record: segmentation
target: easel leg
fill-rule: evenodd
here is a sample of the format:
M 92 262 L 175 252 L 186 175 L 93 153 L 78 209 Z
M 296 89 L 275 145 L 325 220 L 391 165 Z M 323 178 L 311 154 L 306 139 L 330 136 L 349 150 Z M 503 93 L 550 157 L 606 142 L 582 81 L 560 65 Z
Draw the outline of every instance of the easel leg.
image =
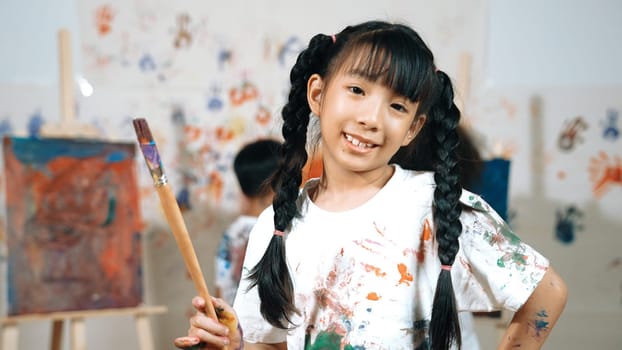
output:
M 72 318 L 71 321 L 70 331 L 71 333 L 71 350 L 86 350 L 86 344 L 85 327 L 84 318 Z
M 2 325 L 2 349 L 18 349 L 18 325 L 15 323 L 10 323 Z
M 143 314 L 137 314 L 135 317 L 138 336 L 139 348 L 141 350 L 153 350 L 154 347 L 152 337 L 148 316 Z
M 52 335 L 50 347 L 51 350 L 60 350 L 62 342 L 63 322 L 65 322 L 61 319 L 57 320 L 53 320 L 52 329 L 51 335 L 52 333 Z

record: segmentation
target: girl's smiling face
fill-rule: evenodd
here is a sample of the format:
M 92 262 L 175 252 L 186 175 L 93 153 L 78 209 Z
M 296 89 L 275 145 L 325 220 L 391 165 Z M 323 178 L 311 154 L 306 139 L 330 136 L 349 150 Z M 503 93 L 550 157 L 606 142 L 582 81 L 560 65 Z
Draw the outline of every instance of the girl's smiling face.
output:
M 410 143 L 425 123 L 425 116 L 416 117 L 418 103 L 412 101 L 380 83 L 371 81 L 362 75 L 352 71 L 337 71 L 327 82 L 318 75 L 313 75 L 308 81 L 308 99 L 312 112 L 319 116 L 322 141 L 324 168 L 358 173 L 381 172 L 385 170 L 389 161 L 399 148 Z

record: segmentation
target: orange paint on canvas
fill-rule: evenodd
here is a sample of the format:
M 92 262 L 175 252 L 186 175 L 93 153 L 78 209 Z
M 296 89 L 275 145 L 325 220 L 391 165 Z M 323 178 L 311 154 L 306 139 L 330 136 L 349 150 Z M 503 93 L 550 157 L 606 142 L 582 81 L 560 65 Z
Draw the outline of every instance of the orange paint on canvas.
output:
M 105 275 L 107 279 L 113 279 L 118 278 L 119 274 L 121 270 L 120 261 L 120 257 L 122 256 L 114 245 L 107 244 L 106 248 L 100 253 L 99 260 Z
M 140 231 L 143 227 L 139 212 L 139 194 L 134 166 L 135 145 L 58 139 L 4 138 L 5 172 L 10 175 L 11 183 L 7 184 L 6 205 L 12 209 L 8 216 L 9 238 L 9 254 L 15 254 L 15 272 L 9 284 L 20 295 L 37 294 L 37 298 L 19 299 L 12 300 L 10 314 L 18 314 L 96 308 L 134 306 L 141 302 Z

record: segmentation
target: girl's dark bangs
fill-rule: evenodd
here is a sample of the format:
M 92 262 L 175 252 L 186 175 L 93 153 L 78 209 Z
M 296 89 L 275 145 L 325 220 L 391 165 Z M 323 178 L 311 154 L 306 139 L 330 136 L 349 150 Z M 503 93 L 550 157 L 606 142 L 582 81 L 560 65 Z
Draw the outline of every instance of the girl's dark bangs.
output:
M 424 87 L 429 80 L 425 64 L 426 60 L 423 54 L 412 48 L 406 40 L 402 40 L 392 32 L 377 32 L 362 36 L 352 43 L 346 55 L 344 69 L 348 73 L 359 75 L 374 82 L 380 83 L 399 94 L 407 97 L 412 101 L 420 101 L 422 91 L 425 91 Z

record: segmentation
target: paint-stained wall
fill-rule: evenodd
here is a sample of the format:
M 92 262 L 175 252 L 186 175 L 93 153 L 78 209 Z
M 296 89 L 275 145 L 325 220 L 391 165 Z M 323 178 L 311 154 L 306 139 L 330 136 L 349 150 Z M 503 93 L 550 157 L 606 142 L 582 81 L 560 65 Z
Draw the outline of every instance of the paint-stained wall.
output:
M 622 269 L 620 249 L 622 222 L 618 214 L 622 208 L 622 141 L 619 136 L 622 84 L 605 86 L 503 85 L 489 75 L 491 64 L 502 65 L 487 51 L 491 30 L 499 30 L 503 23 L 489 18 L 498 15 L 499 5 L 491 6 L 487 0 L 438 2 L 420 1 L 317 1 L 310 3 L 272 0 L 256 3 L 236 0 L 219 3 L 199 1 L 169 2 L 75 1 L 78 34 L 72 48 L 82 57 L 75 70 L 82 76 L 76 88 L 78 121 L 94 126 L 106 140 L 135 141 L 130 119 L 138 116 L 147 118 L 158 145 L 196 246 L 209 286 L 213 283 L 212 259 L 221 230 L 235 217 L 238 190 L 229 164 L 241 144 L 258 137 L 279 135 L 278 113 L 287 93 L 288 73 L 297 53 L 315 33 L 333 34 L 349 23 L 375 18 L 405 21 L 414 26 L 433 49 L 439 67 L 454 78 L 465 121 L 485 156 L 504 155 L 511 158 L 509 218 L 518 235 L 550 258 L 571 289 L 567 311 L 551 337 L 548 348 L 581 349 L 588 346 L 609 349 L 622 342 L 616 325 L 622 321 Z M 173 336 L 185 333 L 193 290 L 176 247 L 166 227 L 144 161 L 136 157 L 141 210 L 146 226 L 143 232 L 146 302 L 165 305 L 171 310 L 165 315 L 151 318 L 158 349 L 170 349 Z M 38 135 L 43 124 L 59 120 L 57 85 L 0 84 L 0 134 Z M 99 320 L 86 327 L 93 349 L 136 347 L 134 329 L 116 321 Z M 478 326 L 486 336 L 481 339 L 484 348 L 493 348 L 494 332 L 487 321 Z M 24 349 L 43 345 L 21 335 Z M 26 326 L 24 334 L 42 333 L 40 325 Z M 524 44 L 515 48 L 523 52 L 531 49 Z M 0 249 L 0 263 L 7 254 Z M 527 1 L 530 10 L 538 3 Z

